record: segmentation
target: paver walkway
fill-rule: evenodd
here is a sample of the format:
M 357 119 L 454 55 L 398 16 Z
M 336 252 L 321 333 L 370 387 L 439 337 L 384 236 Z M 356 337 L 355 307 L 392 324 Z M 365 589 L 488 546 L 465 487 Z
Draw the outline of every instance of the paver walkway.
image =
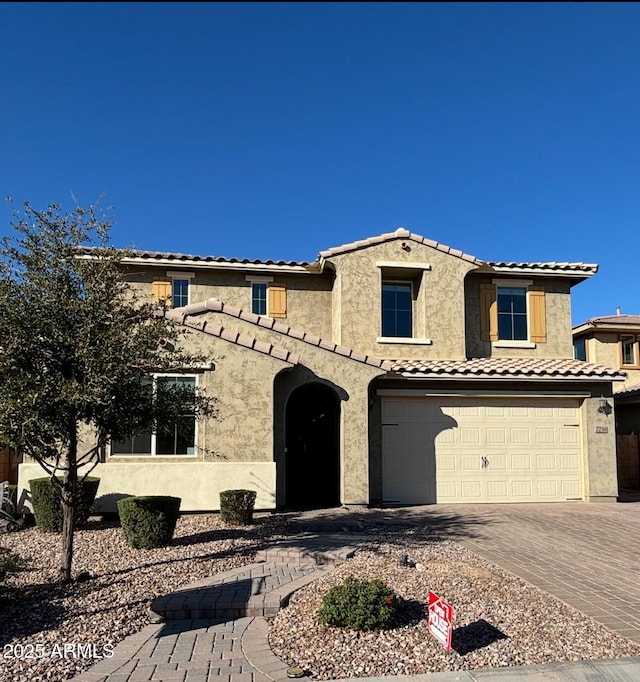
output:
M 191 682 L 281 682 L 287 679 L 287 666 L 271 652 L 267 639 L 268 623 L 265 617 L 285 603 L 290 593 L 331 569 L 332 565 L 346 559 L 357 542 L 357 533 L 381 525 L 394 528 L 421 527 L 457 541 L 492 562 L 521 577 L 628 638 L 640 642 L 640 556 L 637 537 L 640 526 L 640 503 L 614 504 L 555 503 L 551 504 L 485 505 L 449 505 L 355 512 L 336 510 L 300 516 L 298 530 L 317 533 L 317 538 L 300 538 L 259 556 L 265 562 L 244 567 L 199 582 L 153 603 L 154 610 L 170 620 L 151 625 L 120 643 L 114 650 L 114 657 L 98 663 L 74 682 L 136 682 L 141 680 Z M 402 678 L 403 682 L 428 682 L 438 680 L 572 680 L 640 680 L 640 658 L 605 661 L 588 661 L 519 668 L 443 673 Z M 329 546 L 331 538 L 322 533 L 341 531 L 341 535 Z M 326 546 L 318 546 L 321 537 Z
M 293 592 L 330 571 L 336 565 L 351 557 L 355 550 L 342 539 L 332 542 L 330 538 L 306 536 L 295 542 L 261 551 L 256 555 L 259 562 L 227 571 L 194 583 L 152 601 L 150 619 L 156 621 L 138 633 L 127 638 L 114 648 L 114 657 L 98 662 L 89 670 L 74 678 L 75 682 L 261 682 L 278 682 L 287 679 L 288 666 L 273 654 L 267 640 L 268 624 L 266 616 L 273 615 L 286 603 Z

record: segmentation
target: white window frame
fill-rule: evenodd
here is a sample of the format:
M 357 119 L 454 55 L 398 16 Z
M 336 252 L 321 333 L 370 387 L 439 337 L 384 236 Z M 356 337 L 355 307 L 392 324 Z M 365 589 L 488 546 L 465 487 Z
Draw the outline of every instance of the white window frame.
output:
M 269 305 L 269 296 L 268 292 L 269 288 L 269 284 L 274 282 L 274 278 L 271 276 L 246 275 L 245 280 L 251 284 L 250 308 L 253 314 L 253 284 L 266 284 L 266 290 L 265 313 L 263 314 L 255 312 L 265 318 L 270 316 Z
M 532 349 L 536 348 L 536 344 L 530 341 L 530 314 L 529 289 L 533 284 L 533 280 L 508 279 L 504 278 L 494 278 L 492 281 L 496 288 L 495 297 L 497 307 L 498 293 L 499 287 L 508 288 L 516 288 L 525 289 L 526 309 L 527 338 L 522 340 L 500 339 L 492 342 L 492 347 L 499 348 L 521 348 Z M 495 313 L 498 315 L 498 334 L 499 332 L 499 313 Z
M 157 442 L 156 431 L 151 431 L 151 453 L 113 453 L 111 447 L 111 441 L 109 444 L 109 459 L 124 458 L 164 459 L 169 458 L 173 460 L 181 460 L 197 457 L 198 449 L 198 419 L 194 416 L 194 438 L 193 453 L 177 454 L 156 454 Z M 158 379 L 165 377 L 194 379 L 195 387 L 197 390 L 199 383 L 199 375 L 191 373 L 180 374 L 174 373 L 158 373 L 151 375 L 154 394 L 155 393 Z
M 187 305 L 191 304 L 191 281 L 195 276 L 195 272 L 175 271 L 167 271 L 166 276 L 171 279 L 171 302 L 173 307 L 175 292 L 174 294 L 175 280 L 187 280 L 188 285 L 187 288 Z M 182 305 L 177 307 L 183 307 Z

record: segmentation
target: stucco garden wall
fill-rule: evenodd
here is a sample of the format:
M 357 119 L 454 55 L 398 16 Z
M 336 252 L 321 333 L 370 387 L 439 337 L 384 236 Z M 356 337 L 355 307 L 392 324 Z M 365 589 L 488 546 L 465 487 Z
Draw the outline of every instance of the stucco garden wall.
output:
M 91 474 L 101 479 L 94 509 L 97 513 L 117 511 L 117 500 L 127 496 L 154 495 L 170 495 L 182 498 L 181 511 L 214 511 L 219 509 L 219 493 L 224 490 L 242 488 L 257 490 L 255 509 L 273 509 L 275 505 L 275 462 L 269 462 L 167 462 L 117 462 L 113 461 L 97 465 Z M 31 510 L 28 480 L 45 476 L 43 469 L 36 463 L 26 463 L 19 466 L 18 499 L 23 509 Z

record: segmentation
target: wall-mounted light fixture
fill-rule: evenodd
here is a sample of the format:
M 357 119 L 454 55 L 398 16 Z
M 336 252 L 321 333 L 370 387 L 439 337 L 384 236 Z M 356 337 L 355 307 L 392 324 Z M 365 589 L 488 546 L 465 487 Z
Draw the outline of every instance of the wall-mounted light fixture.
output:
M 612 408 L 607 399 L 602 395 L 599 402 L 598 412 L 602 414 L 607 415 L 611 414 Z

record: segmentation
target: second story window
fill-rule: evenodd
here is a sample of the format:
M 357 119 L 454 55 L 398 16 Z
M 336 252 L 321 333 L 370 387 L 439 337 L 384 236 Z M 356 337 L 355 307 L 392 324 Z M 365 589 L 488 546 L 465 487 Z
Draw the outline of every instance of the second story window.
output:
M 176 308 L 188 305 L 189 301 L 189 279 L 172 278 L 172 307 Z
M 267 282 L 252 282 L 252 313 L 259 315 L 267 315 Z
M 586 341 L 584 337 L 574 340 L 574 358 L 578 360 L 587 361 Z
M 627 366 L 634 367 L 638 366 L 640 336 L 630 335 L 622 335 L 620 338 L 621 364 L 623 366 Z
M 382 287 L 382 337 L 403 337 L 408 338 L 412 337 L 412 283 L 396 282 L 383 282 Z
M 498 334 L 498 339 L 503 340 L 527 340 L 528 336 L 527 327 L 527 290 L 523 287 L 504 287 L 498 286 L 497 292 Z

